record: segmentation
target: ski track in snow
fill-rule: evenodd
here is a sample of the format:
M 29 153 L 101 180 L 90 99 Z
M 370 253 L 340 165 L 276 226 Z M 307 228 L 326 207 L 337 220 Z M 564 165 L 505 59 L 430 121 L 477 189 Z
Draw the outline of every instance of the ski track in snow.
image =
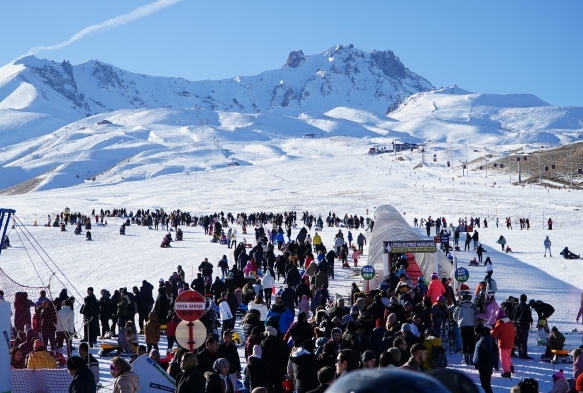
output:
M 444 216 L 448 222 L 457 223 L 458 217 L 479 216 L 488 220 L 489 228 L 478 229 L 481 241 L 493 263 L 498 288 L 497 299 L 499 303 L 507 296 L 525 293 L 531 298 L 551 303 L 557 309 L 549 323 L 566 334 L 568 349 L 581 345 L 581 336 L 571 332 L 579 305 L 583 274 L 579 261 L 564 260 L 558 254 L 565 245 L 577 254 L 583 252 L 583 240 L 579 234 L 581 226 L 581 191 L 549 190 L 533 186 L 519 187 L 508 185 L 508 175 L 489 174 L 487 179 L 480 172 L 471 172 L 469 176 L 459 177 L 461 171 L 431 165 L 413 170 L 420 159 L 419 153 L 405 153 L 406 161 L 396 161 L 393 155 L 367 156 L 353 152 L 354 145 L 367 145 L 351 138 L 331 138 L 312 141 L 289 139 L 281 149 L 299 154 L 294 160 L 261 162 L 253 165 L 161 176 L 150 179 L 112 184 L 87 184 L 0 198 L 2 207 L 15 208 L 23 223 L 75 287 L 70 293 L 80 297 L 87 287 L 112 290 L 124 286 L 130 288 L 145 279 L 155 285 L 159 278 L 167 278 L 179 263 L 184 267 L 189 282 L 194 278 L 198 264 L 207 256 L 215 265 L 224 253 L 232 259 L 232 250 L 210 242 L 201 228 L 184 228 L 184 242 L 173 242 L 169 250 L 158 247 L 165 232 L 129 226 L 124 237 L 117 234 L 121 219 L 110 218 L 108 227 L 92 227 L 93 242 L 85 242 L 85 235 L 75 236 L 71 225 L 65 233 L 56 228 L 32 227 L 34 219 L 43 226 L 49 213 L 54 215 L 68 206 L 74 212 L 90 213 L 92 209 L 124 207 L 135 212 L 139 208 L 181 209 L 193 213 L 272 211 L 296 210 L 299 217 L 304 210 L 324 216 L 333 211 L 342 216 L 346 213 L 373 217 L 375 207 L 385 203 L 394 205 L 411 224 L 414 218 Z M 532 332 L 529 342 L 533 362 L 514 359 L 517 373 L 512 380 L 502 379 L 495 373 L 493 384 L 495 392 L 506 392 L 522 378 L 529 376 L 539 380 L 541 391 L 550 391 L 551 385 L 552 365 L 538 360 L 545 348 L 536 346 L 536 333 Z M 14 247 L 3 251 L 0 260 L 2 269 L 20 284 L 38 285 L 38 278 L 14 229 L 8 234 Z M 331 280 L 329 293 L 347 296 L 352 281 L 362 284 L 356 269 L 341 269 L 336 265 L 336 280 Z M 484 275 L 485 267 L 467 267 L 469 260 L 476 255 L 472 252 L 461 252 L 457 254 L 459 266 L 466 266 L 470 272 L 469 285 L 473 288 Z M 449 358 L 450 367 L 462 370 L 478 381 L 477 371 L 461 365 L 461 355 L 452 354 Z M 100 358 L 104 391 L 112 391 L 112 379 L 107 372 L 108 358 Z M 25 243 L 46 284 L 50 271 L 29 246 Z M 502 233 L 515 253 L 501 253 L 496 241 Z M 552 241 L 553 258 L 543 258 L 543 240 L 548 234 Z M 330 246 L 337 228 L 325 228 L 321 233 L 326 246 Z M 517 216 L 530 218 L 531 230 L 519 230 Z M 51 282 L 54 296 L 60 291 L 62 284 L 54 277 Z M 503 224 L 506 216 L 512 216 L 514 229 L 508 231 Z M 553 232 L 544 230 L 546 221 L 550 216 L 555 223 Z M 244 236 L 238 226 L 238 240 L 252 240 L 253 234 Z M 566 373 L 570 375 L 572 365 L 559 365 Z M 495 216 L 500 218 L 500 228 L 495 227 Z M 82 320 L 76 313 L 77 325 Z M 161 162 L 160 169 L 169 164 Z M 56 276 L 64 282 L 61 273 Z

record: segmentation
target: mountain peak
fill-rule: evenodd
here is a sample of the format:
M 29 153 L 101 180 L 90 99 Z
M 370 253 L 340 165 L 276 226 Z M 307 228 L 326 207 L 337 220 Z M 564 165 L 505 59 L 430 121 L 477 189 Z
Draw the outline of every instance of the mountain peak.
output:
M 288 56 L 287 62 L 285 63 L 283 67 L 289 67 L 296 68 L 306 60 L 304 54 L 302 50 L 297 50 L 299 51 L 292 51 Z

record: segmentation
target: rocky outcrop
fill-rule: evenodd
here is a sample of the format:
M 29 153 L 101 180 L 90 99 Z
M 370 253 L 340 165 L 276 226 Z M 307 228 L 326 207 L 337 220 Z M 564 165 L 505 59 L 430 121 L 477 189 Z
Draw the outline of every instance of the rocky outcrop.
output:
M 288 67 L 295 68 L 302 64 L 305 60 L 304 54 L 302 50 L 297 50 L 299 51 L 291 51 L 289 55 L 287 61 L 284 65 L 283 67 Z

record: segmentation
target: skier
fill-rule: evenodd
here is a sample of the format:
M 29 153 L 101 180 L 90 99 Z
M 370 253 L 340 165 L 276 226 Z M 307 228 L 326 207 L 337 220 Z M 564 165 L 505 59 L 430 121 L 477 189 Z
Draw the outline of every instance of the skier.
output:
M 545 250 L 544 257 L 546 257 L 546 256 L 547 248 L 549 252 L 549 256 L 552 257 L 551 248 L 551 242 L 548 235 L 545 239 L 544 242 Z

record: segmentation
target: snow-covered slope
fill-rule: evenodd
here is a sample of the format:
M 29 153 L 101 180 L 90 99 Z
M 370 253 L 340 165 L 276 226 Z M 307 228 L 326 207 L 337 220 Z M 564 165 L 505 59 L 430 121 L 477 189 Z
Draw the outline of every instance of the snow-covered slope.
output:
M 451 142 L 468 141 L 486 144 L 543 143 L 548 145 L 577 140 L 583 138 L 583 107 L 559 107 L 553 106 L 530 94 L 510 94 L 506 95 L 488 94 L 475 94 L 453 86 L 412 95 L 388 115 L 400 122 L 392 129 L 412 133 L 422 140 L 429 140 L 443 142 Z
M 132 73 L 98 61 L 88 61 L 74 67 L 66 61 L 59 63 L 29 56 L 0 68 L 0 191 L 19 185 L 9 193 L 73 186 L 87 181 L 107 184 L 173 174 L 212 170 L 236 161 L 240 165 L 255 165 L 262 161 L 293 159 L 297 154 L 284 148 L 288 140 L 309 135 L 320 138 L 341 136 L 362 139 L 368 144 L 389 144 L 393 142 L 433 143 L 436 151 L 452 150 L 468 144 L 501 152 L 504 145 L 538 144 L 551 145 L 579 140 L 583 138 L 583 107 L 555 107 L 532 95 L 524 94 L 501 95 L 472 93 L 456 87 L 436 89 L 425 79 L 407 69 L 391 51 L 366 52 L 353 47 L 340 45 L 316 55 L 305 56 L 302 51 L 292 51 L 282 68 L 247 77 L 238 76 L 227 80 L 191 82 L 181 78 L 155 77 Z M 441 160 L 427 165 L 443 165 L 446 160 Z M 455 154 L 450 152 L 446 159 L 454 159 Z

